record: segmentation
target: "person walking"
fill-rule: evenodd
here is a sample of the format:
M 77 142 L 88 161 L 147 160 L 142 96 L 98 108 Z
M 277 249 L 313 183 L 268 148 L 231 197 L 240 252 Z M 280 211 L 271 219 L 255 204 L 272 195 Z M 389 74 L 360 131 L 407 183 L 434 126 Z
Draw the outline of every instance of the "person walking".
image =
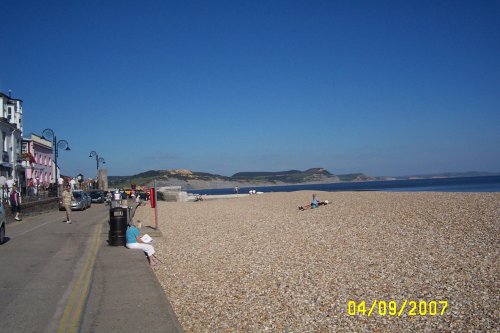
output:
M 69 181 L 71 188 L 71 190 L 75 190 L 76 181 L 74 177 Z
M 62 194 L 62 202 L 64 207 L 66 211 L 67 224 L 71 224 L 72 223 L 71 218 L 71 201 L 75 199 L 71 190 L 71 186 L 68 184 Z
M 28 183 L 28 197 L 34 196 L 34 185 L 33 178 L 29 178 Z
M 13 186 L 15 183 L 14 178 L 13 180 L 12 176 L 9 176 L 7 182 L 6 180 L 6 185 L 8 188 L 8 194 L 9 198 L 12 191 Z
M 62 176 L 59 176 L 58 181 L 58 192 L 59 190 L 58 194 L 62 194 L 62 193 L 64 189 L 63 187 L 64 183 L 64 178 L 63 180 Z
M 5 176 L 1 175 L 0 178 L 0 182 L 1 198 L 3 199 L 7 199 L 8 196 L 7 191 L 7 187 L 6 183 L 7 179 Z
M 34 192 L 35 196 L 37 196 L 39 192 L 40 181 L 39 177 L 36 177 L 34 180 Z
M 13 185 L 12 188 L 9 198 L 13 217 L 14 216 L 15 221 L 21 221 L 21 218 L 19 217 L 21 209 L 20 196 L 19 192 L 16 185 Z

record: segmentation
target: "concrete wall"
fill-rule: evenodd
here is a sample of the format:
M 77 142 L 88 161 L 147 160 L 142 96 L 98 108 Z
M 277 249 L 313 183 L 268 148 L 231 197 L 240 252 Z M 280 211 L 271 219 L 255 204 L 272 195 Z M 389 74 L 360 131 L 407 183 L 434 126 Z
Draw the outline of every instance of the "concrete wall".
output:
M 183 191 L 181 191 L 181 186 L 164 186 L 166 187 L 161 187 L 157 188 L 157 196 L 158 200 L 170 202 L 183 202 L 188 201 L 188 197 L 187 192 Z
M 42 214 L 48 212 L 58 210 L 58 198 L 49 198 L 47 199 L 31 202 L 21 204 L 21 218 L 24 216 L 34 216 Z M 11 212 L 11 208 L 9 204 L 4 200 L 3 204 L 7 220 L 8 221 L 12 221 L 14 220 Z M 63 216 L 64 214 L 60 215 Z

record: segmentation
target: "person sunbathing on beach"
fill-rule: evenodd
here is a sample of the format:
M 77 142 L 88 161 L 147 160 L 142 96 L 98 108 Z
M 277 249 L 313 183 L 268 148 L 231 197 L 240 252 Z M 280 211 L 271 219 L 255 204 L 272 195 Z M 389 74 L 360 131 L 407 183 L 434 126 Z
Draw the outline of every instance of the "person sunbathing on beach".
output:
M 303 206 L 299 206 L 298 208 L 303 211 L 304 210 L 310 209 L 317 208 L 322 205 L 326 205 L 328 204 L 328 200 L 323 201 L 319 201 L 317 198 L 316 194 L 313 194 L 312 197 L 311 203 L 307 205 Z

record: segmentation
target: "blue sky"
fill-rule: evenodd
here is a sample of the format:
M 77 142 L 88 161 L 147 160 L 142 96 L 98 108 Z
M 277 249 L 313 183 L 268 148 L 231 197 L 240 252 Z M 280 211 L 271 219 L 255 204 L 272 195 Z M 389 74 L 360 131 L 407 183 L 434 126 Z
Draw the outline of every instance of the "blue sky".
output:
M 0 26 L 2 33 L 0 90 L 24 101 L 24 131 L 38 133 L 48 127 L 70 143 L 71 152 L 60 152 L 59 161 L 63 174 L 95 176 L 95 159 L 87 157 L 92 149 L 105 159 L 110 175 L 128 175 L 153 169 L 183 168 L 226 175 L 241 171 L 273 171 L 324 167 L 333 173 L 363 172 L 370 175 L 402 175 L 452 171 L 500 171 L 500 1 L 487 0 L 469 1 L 46 1 L 17 1 L 3 0 Z

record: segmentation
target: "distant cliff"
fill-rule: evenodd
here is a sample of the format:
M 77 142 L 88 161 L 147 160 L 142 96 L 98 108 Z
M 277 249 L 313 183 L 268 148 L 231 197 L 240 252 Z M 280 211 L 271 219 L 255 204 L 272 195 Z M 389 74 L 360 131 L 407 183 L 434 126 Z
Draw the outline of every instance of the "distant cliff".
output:
M 133 184 L 151 186 L 156 179 L 158 186 L 181 186 L 184 190 L 201 189 L 228 188 L 236 186 L 243 187 L 261 186 L 315 183 L 329 183 L 343 181 L 360 181 L 373 180 L 373 178 L 360 173 L 344 175 L 335 175 L 323 168 L 312 168 L 304 171 L 296 170 L 292 170 L 276 172 L 239 172 L 230 177 L 201 172 L 195 172 L 187 169 L 165 170 L 152 170 L 131 176 L 112 176 L 108 177 L 108 183 L 111 188 L 118 187 L 128 188 Z
M 376 177 L 368 176 L 362 173 L 356 173 L 336 175 L 323 168 L 312 168 L 304 171 L 294 170 L 271 172 L 240 172 L 236 173 L 230 177 L 220 175 L 201 172 L 196 172 L 185 169 L 163 170 L 152 170 L 130 176 L 108 176 L 108 183 L 110 188 L 130 188 L 131 184 L 152 186 L 155 179 L 158 186 L 181 186 L 184 190 L 205 189 L 228 188 L 237 186 L 242 187 L 281 185 L 322 183 L 372 181 L 377 180 L 390 180 L 413 179 L 465 177 L 499 175 L 500 173 L 474 172 L 476 171 L 457 173 L 446 173 L 419 175 L 398 177 Z
M 242 181 L 254 181 L 276 183 L 287 183 L 292 184 L 318 182 L 334 182 L 339 181 L 338 176 L 332 174 L 325 169 L 321 168 L 312 168 L 305 171 L 294 170 L 275 172 L 240 172 L 233 175 L 231 180 Z

